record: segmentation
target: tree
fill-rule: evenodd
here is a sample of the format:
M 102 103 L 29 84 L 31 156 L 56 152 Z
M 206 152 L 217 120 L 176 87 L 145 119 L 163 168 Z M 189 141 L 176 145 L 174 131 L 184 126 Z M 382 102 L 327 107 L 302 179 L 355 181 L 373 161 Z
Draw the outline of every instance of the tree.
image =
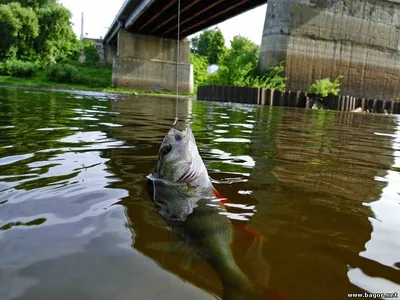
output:
M 208 79 L 207 66 L 208 68 L 208 61 L 207 57 L 191 54 L 190 57 L 190 63 L 193 64 L 194 74 L 194 85 L 196 90 L 198 86 L 199 86 L 206 83 Z
M 193 37 L 191 40 L 191 53 L 196 54 L 197 54 L 199 39 L 199 37 Z
M 0 44 L 0 59 L 6 57 L 12 45 L 14 44 L 20 28 L 19 22 L 14 17 L 13 12 L 10 6 L 6 5 L 0 5 L 0 37 L 1 35 Z
M 235 36 L 231 42 L 231 48 L 227 52 L 225 56 L 221 59 L 217 82 L 220 84 L 226 85 L 243 86 L 247 77 L 256 75 L 258 65 L 259 47 L 247 38 L 239 36 Z
M 0 0 L 0 4 L 8 4 L 14 2 L 20 3 L 19 4 L 23 7 L 29 7 L 35 10 L 41 7 L 53 2 L 54 3 L 57 1 L 53 0 Z
M 220 85 L 242 86 L 251 87 L 258 87 L 276 89 L 282 91 L 286 89 L 286 79 L 288 78 L 283 77 L 284 67 L 283 63 L 282 63 L 267 70 L 258 70 L 259 46 L 248 39 L 240 36 L 235 36 L 231 42 L 231 47 L 221 59 L 220 62 L 220 67 L 217 73 L 209 76 L 207 81 Z
M 39 29 L 38 20 L 36 15 L 32 8 L 23 7 L 18 3 L 13 2 L 13 3 L 0 5 L 0 36 L 2 37 L 0 40 L 0 59 L 21 57 L 25 59 L 32 59 L 34 56 L 34 52 L 32 48 L 35 38 L 39 35 Z
M 38 18 L 41 30 L 39 35 L 35 43 L 35 51 L 40 54 L 41 60 L 46 64 L 53 64 L 70 56 L 75 52 L 78 51 L 79 45 L 75 35 L 70 25 L 71 12 L 59 3 L 54 2 L 40 8 L 37 11 Z
M 222 33 L 219 29 L 215 30 L 214 30 L 210 44 L 208 50 L 208 59 L 210 64 L 218 64 L 218 63 L 220 59 L 224 54 L 226 50 L 225 44 L 225 40 Z
M 0 60 L 9 59 L 16 59 L 32 61 L 38 61 L 45 65 L 52 64 L 72 56 L 79 50 L 79 44 L 70 24 L 71 12 L 55 0 L 0 0 Z
M 218 64 L 219 60 L 223 55 L 226 50 L 224 38 L 222 32 L 218 29 L 211 30 L 207 30 L 203 31 L 196 42 L 197 49 L 196 53 L 201 56 L 206 56 L 210 64 Z

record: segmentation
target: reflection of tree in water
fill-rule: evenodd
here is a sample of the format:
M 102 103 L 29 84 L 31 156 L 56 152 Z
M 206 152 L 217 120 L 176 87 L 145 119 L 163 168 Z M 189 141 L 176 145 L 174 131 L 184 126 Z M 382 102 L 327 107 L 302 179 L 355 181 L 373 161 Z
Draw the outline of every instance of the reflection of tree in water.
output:
M 179 238 L 170 232 L 165 222 L 158 213 L 145 188 L 146 176 L 155 168 L 158 150 L 163 138 L 170 128 L 175 116 L 175 100 L 145 97 L 137 99 L 125 99 L 113 103 L 113 111 L 119 113 L 116 117 L 116 122 L 124 126 L 112 128 L 110 132 L 111 136 L 119 140 L 124 140 L 126 145 L 133 147 L 132 149 L 116 149 L 110 150 L 111 160 L 107 163 L 118 180 L 110 184 L 110 188 L 121 188 L 129 191 L 129 196 L 120 201 L 126 208 L 129 221 L 129 226 L 135 237 L 133 247 L 156 261 L 166 269 L 180 276 L 186 280 L 206 290 L 218 292 L 219 286 L 218 279 L 207 264 L 192 250 L 187 247 Z M 188 113 L 189 103 L 185 100 L 180 100 L 179 111 L 180 123 Z
M 242 174 L 249 172 L 249 167 L 242 163 L 243 158 L 240 156 L 248 156 L 250 142 L 249 138 L 253 127 L 253 114 L 256 109 L 254 106 L 243 107 L 232 104 L 226 104 L 210 105 L 210 103 L 200 102 L 193 102 L 193 111 L 192 128 L 202 156 L 211 176 L 215 175 L 219 179 L 221 173 L 225 172 Z
M 154 106 L 153 99 L 149 99 L 147 103 L 138 103 L 126 101 L 119 101 L 113 104 L 114 110 L 118 112 L 117 122 L 125 126 L 112 129 L 112 137 L 119 139 L 124 139 L 126 144 L 135 147 L 131 149 L 116 149 L 111 151 L 111 159 L 108 163 L 112 171 L 120 180 L 111 184 L 111 188 L 121 188 L 129 190 L 129 196 L 121 201 L 126 206 L 130 224 L 129 225 L 135 236 L 134 247 L 143 253 L 153 258 L 165 268 L 175 273 L 206 290 L 220 294 L 221 287 L 219 278 L 211 267 L 190 248 L 176 236 L 169 231 L 164 220 L 159 215 L 144 189 L 145 177 L 152 171 L 156 164 L 157 154 L 161 141 L 170 128 L 173 118 L 175 105 L 174 101 L 162 101 L 159 106 Z M 213 131 L 224 121 L 219 116 L 229 117 L 228 122 L 234 124 L 246 124 L 254 108 L 243 111 L 238 108 L 220 107 L 200 102 L 191 102 L 192 109 L 189 113 L 192 126 L 198 146 L 208 168 L 222 170 L 233 170 L 222 161 L 215 158 L 215 154 L 209 150 L 218 149 L 227 153 L 233 157 L 244 154 L 248 155 L 248 143 L 238 143 L 232 147 L 229 143 L 220 143 L 214 139 L 219 135 Z M 237 136 L 249 135 L 249 133 L 242 133 L 243 126 L 235 125 L 226 127 L 227 133 L 223 138 L 233 138 Z M 241 173 L 250 171 L 249 167 L 238 165 L 236 170 Z M 244 261 L 239 262 L 244 264 L 249 261 L 244 256 Z M 130 115 L 132 111 L 138 112 L 135 116 Z M 180 109 L 185 109 L 181 101 Z M 181 118 L 185 114 L 183 110 L 180 114 Z M 235 251 L 239 256 L 241 251 Z
M 81 180 L 92 168 L 97 170 L 95 166 L 101 166 L 102 159 L 95 153 L 99 146 L 104 146 L 111 141 L 105 140 L 98 123 L 112 123 L 112 117 L 108 112 L 109 103 L 87 95 L 75 95 L 58 91 L 54 92 L 40 89 L 7 88 L 0 90 L 0 203 L 2 214 L 0 230 L 5 231 L 15 227 L 38 226 L 46 223 L 48 216 L 68 213 L 68 202 L 72 200 L 67 191 L 62 200 L 58 202 L 57 189 L 70 191 L 74 189 L 74 184 Z M 85 184 L 81 184 L 79 188 L 83 198 L 88 198 L 85 189 Z M 81 206 L 81 213 L 91 205 L 89 198 L 84 200 L 87 207 Z M 97 194 L 96 202 L 102 201 L 101 193 Z M 50 203 L 54 204 L 58 209 L 54 209 Z M 96 105 L 101 109 L 95 110 Z M 71 186 L 71 190 L 64 189 Z M 51 199 L 48 203 L 46 197 Z M 97 181 L 100 186 L 102 181 Z M 96 125 L 96 129 L 91 128 Z M 86 182 L 91 181 L 86 178 Z
M 270 237 L 270 246 L 268 256 L 271 262 L 286 261 L 271 267 L 277 285 L 293 283 L 292 287 L 293 296 L 300 299 L 309 297 L 301 284 L 296 283 L 300 273 L 303 282 L 314 282 L 315 292 L 321 296 L 329 290 L 332 299 L 339 299 L 345 294 L 359 289 L 348 283 L 346 265 L 359 260 L 358 254 L 364 247 L 365 242 L 369 239 L 371 228 L 367 218 L 371 215 L 371 210 L 362 203 L 372 201 L 378 198 L 385 184 L 375 181 L 375 176 L 380 176 L 389 168 L 392 161 L 391 147 L 387 142 L 374 136 L 374 132 L 391 132 L 393 128 L 392 121 L 378 116 L 371 116 L 290 109 L 284 109 L 275 138 L 276 149 L 272 171 L 279 192 L 275 192 L 273 186 L 254 187 L 253 197 L 258 199 L 257 213 L 252 220 L 253 224 Z M 262 170 L 257 171 L 259 164 L 257 164 L 251 176 L 251 182 L 255 182 L 261 176 Z M 388 274 L 388 270 L 377 268 L 377 273 Z M 290 273 L 285 272 L 288 266 Z
M 306 287 L 312 285 L 315 297 L 320 298 L 329 293 L 328 299 L 340 299 L 345 293 L 361 291 L 347 281 L 347 264 L 361 265 L 367 269 L 372 266 L 358 257 L 372 230 L 367 218 L 371 216 L 371 210 L 362 203 L 377 200 L 385 184 L 374 180 L 375 176 L 382 176 L 392 163 L 392 148 L 385 139 L 375 136 L 374 132 L 390 132 L 394 129 L 391 121 L 378 116 L 303 110 L 274 107 L 232 107 L 228 104 L 213 104 L 195 101 L 191 103 L 192 110 L 188 113 L 200 152 L 212 177 L 221 180 L 231 177 L 247 178 L 247 182 L 216 184 L 220 192 L 235 203 L 256 205 L 257 212 L 250 221 L 251 226 L 256 228 L 270 240 L 263 252 L 271 265 L 270 284 L 275 290 L 286 291 L 295 299 L 312 299 Z M 154 167 L 161 140 L 170 128 L 174 117 L 175 101 L 163 101 L 155 106 L 152 99 L 115 102 L 113 110 L 118 112 L 117 123 L 125 126 L 111 129 L 112 136 L 136 148 L 111 150 L 110 168 L 119 180 L 110 186 L 129 190 L 130 196 L 121 201 L 127 208 L 131 228 L 135 234 L 135 248 L 156 260 L 162 266 L 204 289 L 218 293 L 220 287 L 218 278 L 206 263 L 195 255 L 175 236 L 171 235 L 144 189 L 145 177 Z M 377 266 L 374 273 L 393 278 L 389 270 Z M 238 157 L 253 161 L 254 165 L 234 160 Z M 239 189 L 252 191 L 252 195 L 238 195 Z M 186 114 L 182 100 L 180 118 Z M 235 143 L 228 140 L 238 138 L 244 140 Z M 240 263 L 246 263 L 242 257 Z
M 42 90 L 28 90 L 15 88 L 1 89 L 0 98 L 0 156 L 16 161 L 5 163 L 0 167 L 0 174 L 3 182 L 18 183 L 13 188 L 23 190 L 31 190 L 62 182 L 66 183 L 78 175 L 81 170 L 66 170 L 67 174 L 59 174 L 55 176 L 47 176 L 51 169 L 62 163 L 55 158 L 73 150 L 82 152 L 93 144 L 91 140 L 86 142 L 75 137 L 79 131 L 86 132 L 95 132 L 99 137 L 100 131 L 90 128 L 95 124 L 104 122 L 111 123 L 112 115 L 108 114 L 109 101 L 101 101 L 102 109 L 97 111 L 93 109 L 94 104 L 99 104 L 99 100 L 88 97 L 78 96 L 67 93 Z
M 359 254 L 359 257 L 349 264 L 348 271 L 348 278 L 352 283 L 373 293 L 384 293 L 387 291 L 400 293 L 400 278 L 399 274 L 400 266 L 400 252 L 399 254 L 400 242 L 399 222 L 400 206 L 399 189 L 400 175 L 399 170 L 400 162 L 398 154 L 396 150 L 399 149 L 400 135 L 399 119 L 393 119 L 397 124 L 394 135 L 387 132 L 377 131 L 376 134 L 387 143 L 392 143 L 392 156 L 394 160 L 393 164 L 390 170 L 374 179 L 381 182 L 387 182 L 384 187 L 380 196 L 366 205 L 370 208 L 373 213 L 373 217 L 369 219 L 373 228 L 370 239 L 366 242 L 365 247 Z

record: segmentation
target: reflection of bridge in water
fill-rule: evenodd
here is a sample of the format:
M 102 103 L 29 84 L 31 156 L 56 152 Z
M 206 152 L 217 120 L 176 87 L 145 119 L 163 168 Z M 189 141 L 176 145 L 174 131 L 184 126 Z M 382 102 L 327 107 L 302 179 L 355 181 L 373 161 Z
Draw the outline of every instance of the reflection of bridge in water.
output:
M 398 273 L 390 263 L 382 264 L 373 251 L 375 227 L 374 210 L 374 203 L 384 195 L 386 183 L 376 179 L 385 177 L 394 163 L 392 139 L 374 134 L 375 132 L 394 134 L 396 128 L 392 119 L 378 116 L 276 108 L 219 105 L 197 101 L 193 102 L 180 101 L 180 117 L 189 115 L 199 148 L 212 177 L 220 181 L 216 188 L 234 203 L 256 205 L 257 212 L 250 221 L 251 226 L 257 229 L 270 240 L 263 250 L 263 256 L 268 259 L 271 269 L 270 284 L 273 289 L 290 295 L 294 299 L 311 299 L 305 286 L 310 284 L 317 298 L 329 292 L 329 299 L 338 299 L 351 292 L 379 291 L 380 283 L 371 277 L 383 277 L 394 286 L 399 285 Z M 111 150 L 110 166 L 120 180 L 111 186 L 126 189 L 131 193 L 123 200 L 135 239 L 133 247 L 156 261 L 167 270 L 204 289 L 218 294 L 221 288 L 218 277 L 208 265 L 168 231 L 164 221 L 158 214 L 144 189 L 145 177 L 155 166 L 156 156 L 161 140 L 171 126 L 175 112 L 175 100 L 160 100 L 155 106 L 152 98 L 115 101 L 112 109 L 119 113 L 117 123 L 125 126 L 111 129 L 110 134 L 136 148 Z M 246 264 L 246 258 L 241 256 L 240 249 L 236 249 L 238 264 Z M 129 111 L 137 111 L 135 116 L 128 115 Z
M 383 277 L 400 284 L 393 269 L 382 266 L 370 260 L 362 259 L 359 253 L 365 249 L 365 244 L 370 238 L 372 228 L 369 219 L 373 214 L 366 204 L 378 200 L 386 184 L 375 179 L 379 177 L 384 177 L 393 164 L 393 152 L 390 139 L 380 139 L 373 132 L 393 133 L 395 129 L 392 119 L 387 118 L 341 113 L 317 112 L 292 109 L 288 110 L 283 109 L 261 109 L 260 114 L 264 113 L 263 122 L 257 123 L 253 132 L 252 145 L 256 166 L 248 181 L 255 189 L 252 196 L 258 200 L 257 209 L 261 213 L 257 213 L 252 220 L 255 227 L 262 228 L 271 241 L 267 254 L 271 262 L 285 261 L 284 265 L 289 266 L 290 272 L 279 263 L 272 264 L 273 281 L 284 290 L 286 284 L 296 282 L 301 274 L 301 282 L 314 282 L 314 293 L 322 296 L 328 290 L 332 299 L 340 299 L 350 292 L 357 292 L 358 288 L 350 284 L 347 279 L 348 267 L 358 267 L 376 276 Z M 299 284 L 293 284 L 293 294 L 301 300 L 309 297 Z M 367 285 L 357 285 L 370 291 L 376 291 L 378 281 Z M 265 144 L 263 136 L 273 136 L 273 144 Z M 269 179 L 269 185 L 262 180 L 266 175 Z M 270 173 L 265 171 L 265 167 L 269 169 Z

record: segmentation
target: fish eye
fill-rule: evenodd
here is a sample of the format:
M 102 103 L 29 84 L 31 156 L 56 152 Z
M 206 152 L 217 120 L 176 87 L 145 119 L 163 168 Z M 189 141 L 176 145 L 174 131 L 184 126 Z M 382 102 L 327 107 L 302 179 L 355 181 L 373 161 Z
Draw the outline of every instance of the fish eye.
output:
M 175 133 L 174 137 L 176 141 L 181 141 L 183 138 L 181 133 Z
M 165 145 L 163 145 L 160 150 L 160 153 L 162 153 L 162 155 L 166 155 L 172 150 L 172 146 L 169 144 Z

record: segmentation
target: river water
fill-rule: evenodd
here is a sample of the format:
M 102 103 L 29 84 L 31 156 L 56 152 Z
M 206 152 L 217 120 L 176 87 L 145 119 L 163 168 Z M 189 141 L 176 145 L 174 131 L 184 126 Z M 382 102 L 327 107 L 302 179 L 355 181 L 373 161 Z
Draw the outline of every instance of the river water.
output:
M 173 234 L 159 214 L 145 189 L 146 177 L 155 168 L 160 143 L 174 121 L 175 100 L 166 98 L 117 96 L 103 93 L 57 91 L 0 87 L 0 300 L 21 299 L 97 299 L 214 299 L 221 296 L 221 284 L 217 274 L 194 250 Z M 179 100 L 180 125 L 191 124 L 199 150 L 216 188 L 234 204 L 227 217 L 246 223 L 266 238 L 263 244 L 236 244 L 232 246 L 236 261 L 250 277 L 260 279 L 273 291 L 289 299 L 348 299 L 348 293 L 400 293 L 400 118 L 393 116 L 240 105 L 186 100 Z

